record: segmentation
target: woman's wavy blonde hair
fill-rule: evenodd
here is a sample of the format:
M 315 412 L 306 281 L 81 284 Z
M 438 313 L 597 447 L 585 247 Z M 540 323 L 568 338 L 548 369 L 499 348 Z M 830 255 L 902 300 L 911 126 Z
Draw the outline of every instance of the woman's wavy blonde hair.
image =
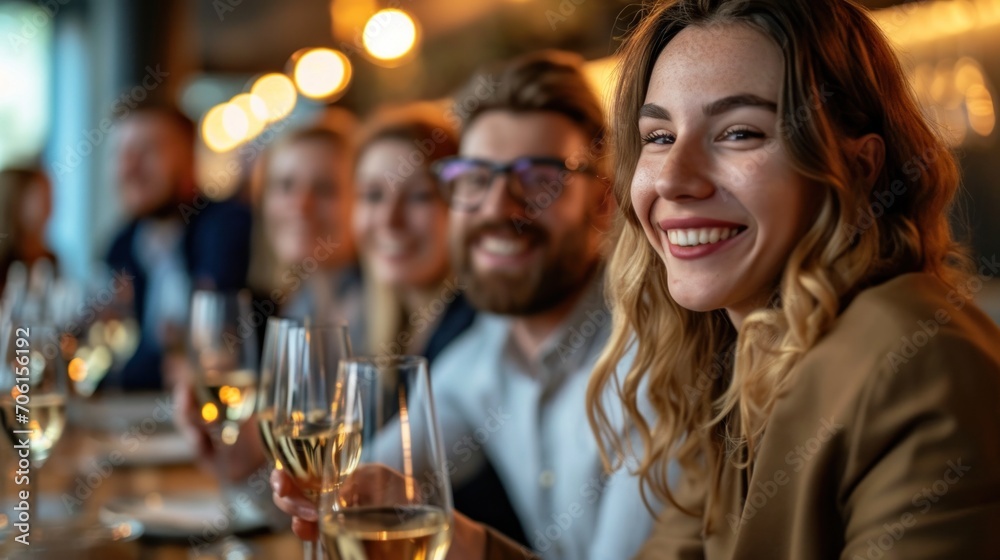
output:
M 595 369 L 588 391 L 589 417 L 610 468 L 620 468 L 623 457 L 636 454 L 643 491 L 680 507 L 667 484 L 667 464 L 674 459 L 688 472 L 718 472 L 725 460 L 752 470 L 754 454 L 775 401 L 792 382 L 793 367 L 823 336 L 849 301 L 861 290 L 907 272 L 926 271 L 955 286 L 969 267 L 963 247 L 955 241 L 947 218 L 960 180 L 954 159 L 921 114 L 888 41 L 862 7 L 845 0 L 676 0 L 657 3 L 644 15 L 623 46 L 612 114 L 612 132 L 620 238 L 609 265 L 608 290 L 613 310 L 613 333 Z M 637 119 L 656 59 L 669 41 L 688 25 L 723 32 L 731 24 L 748 25 L 773 40 L 784 54 L 784 78 L 779 102 L 780 140 L 796 171 L 825 194 L 814 223 L 789 256 L 770 305 L 747 316 L 738 333 L 723 311 L 695 312 L 680 307 L 669 294 L 665 267 L 646 239 L 629 194 L 641 147 Z M 885 140 L 885 163 L 873 187 L 842 140 L 875 133 Z M 624 404 L 626 428 L 637 431 L 643 450 L 638 453 L 601 396 L 609 389 L 615 390 Z M 626 372 L 615 373 L 620 361 L 634 347 L 636 356 Z M 648 399 L 656 417 L 647 419 L 639 410 L 640 395 Z M 889 206 L 881 203 L 891 189 L 901 193 Z

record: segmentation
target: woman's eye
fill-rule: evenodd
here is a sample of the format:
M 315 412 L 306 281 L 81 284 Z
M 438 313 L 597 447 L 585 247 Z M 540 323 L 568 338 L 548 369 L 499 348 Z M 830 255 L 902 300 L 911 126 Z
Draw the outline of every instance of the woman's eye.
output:
M 747 128 L 732 128 L 723 133 L 720 139 L 727 140 L 738 141 L 754 139 L 761 139 L 765 137 L 765 134 L 761 132 Z
M 649 144 L 666 145 L 673 144 L 675 140 L 674 135 L 661 131 L 659 132 L 655 132 L 647 135 L 642 138 L 642 144 L 645 145 Z
M 372 204 L 380 203 L 383 198 L 383 193 L 378 190 L 370 190 L 362 193 L 362 199 L 366 202 Z

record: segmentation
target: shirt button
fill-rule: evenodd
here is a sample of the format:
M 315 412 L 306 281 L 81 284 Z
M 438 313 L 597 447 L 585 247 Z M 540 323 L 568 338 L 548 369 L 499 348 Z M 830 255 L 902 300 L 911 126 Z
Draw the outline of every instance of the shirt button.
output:
M 547 469 L 543 470 L 539 476 L 539 485 L 543 488 L 550 488 L 554 486 L 555 482 L 555 473 L 551 470 Z

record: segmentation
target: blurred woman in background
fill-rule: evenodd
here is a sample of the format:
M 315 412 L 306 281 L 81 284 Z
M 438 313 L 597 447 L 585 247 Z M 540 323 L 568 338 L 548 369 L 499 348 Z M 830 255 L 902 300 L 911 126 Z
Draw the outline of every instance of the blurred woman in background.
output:
M 295 130 L 280 138 L 263 153 L 254 171 L 252 185 L 254 207 L 253 244 L 248 283 L 253 291 L 255 312 L 323 323 L 347 322 L 353 343 L 363 347 L 365 334 L 361 277 L 351 230 L 351 217 L 353 209 L 354 116 L 342 109 L 328 109 L 321 123 Z M 230 482 L 241 482 L 267 463 L 258 430 L 242 430 L 235 446 L 215 446 L 201 418 L 191 391 L 191 373 L 185 357 L 174 356 L 167 368 L 178 382 L 174 387 L 177 425 L 197 447 L 202 465 Z M 265 317 L 261 317 L 257 341 L 262 342 Z
M 255 171 L 254 184 L 255 220 L 254 243 L 249 282 L 265 308 L 283 316 L 299 318 L 310 316 L 316 321 L 341 321 L 349 323 L 354 342 L 361 345 L 364 335 L 360 270 L 357 264 L 355 245 L 350 226 L 353 207 L 354 124 L 352 115 L 338 108 L 323 121 L 338 123 L 338 128 L 324 124 L 296 130 L 279 140 L 264 153 Z
M 363 131 L 358 151 L 355 179 L 355 208 L 353 218 L 353 232 L 365 270 L 366 300 L 368 312 L 367 352 L 374 354 L 418 354 L 426 356 L 430 363 L 444 346 L 471 324 L 475 314 L 460 292 L 451 274 L 448 251 L 448 206 L 440 196 L 436 181 L 428 168 L 431 162 L 457 153 L 457 137 L 441 116 L 442 111 L 429 104 L 414 104 L 378 113 Z
M 48 261 L 48 267 L 56 264 L 56 257 L 45 243 L 45 232 L 52 210 L 52 187 L 49 179 L 40 168 L 11 168 L 0 171 L 0 294 L 4 294 L 9 271 L 16 261 L 24 264 L 22 272 L 26 272 L 38 263 Z
M 354 235 L 365 271 L 365 287 L 368 324 L 366 353 L 375 355 L 414 354 L 427 357 L 433 375 L 433 361 L 441 351 L 472 324 L 476 312 L 465 299 L 451 272 L 448 245 L 449 208 L 430 169 L 434 161 L 458 154 L 458 135 L 444 120 L 442 107 L 427 103 L 416 103 L 378 112 L 363 130 L 359 144 L 355 177 Z M 487 460 L 474 475 L 464 480 L 453 481 L 455 506 L 473 519 L 492 525 L 505 534 L 524 542 L 523 530 L 497 474 Z

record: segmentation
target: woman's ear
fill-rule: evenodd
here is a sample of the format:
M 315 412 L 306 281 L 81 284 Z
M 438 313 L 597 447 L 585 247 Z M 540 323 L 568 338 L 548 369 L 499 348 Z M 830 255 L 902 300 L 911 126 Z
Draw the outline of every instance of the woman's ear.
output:
M 885 146 L 884 141 L 880 135 L 874 133 L 870 133 L 851 140 L 852 145 L 853 158 L 869 191 L 873 188 L 883 168 L 885 159 Z

